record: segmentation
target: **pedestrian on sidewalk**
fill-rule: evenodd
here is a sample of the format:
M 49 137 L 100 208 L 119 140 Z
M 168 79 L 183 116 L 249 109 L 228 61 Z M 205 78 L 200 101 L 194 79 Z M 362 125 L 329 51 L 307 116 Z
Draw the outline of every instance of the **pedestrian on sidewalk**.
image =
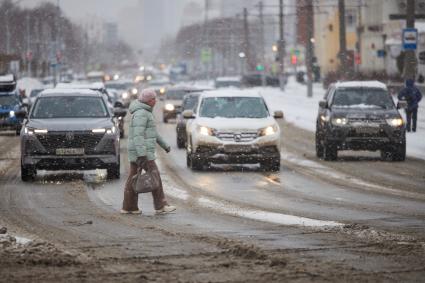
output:
M 414 80 L 410 79 L 406 79 L 406 86 L 399 92 L 398 97 L 399 100 L 406 100 L 407 102 L 406 115 L 407 123 L 406 127 L 408 132 L 412 131 L 416 133 L 417 125 L 417 121 L 418 105 L 422 98 L 422 95 L 420 91 L 414 84 Z
M 142 91 L 137 100 L 135 100 L 130 104 L 129 109 L 131 116 L 131 120 L 129 124 L 128 145 L 128 156 L 130 164 L 130 170 L 128 179 L 125 185 L 124 194 L 124 198 L 121 213 L 126 214 L 140 214 L 141 212 L 138 207 L 138 194 L 133 191 L 132 184 L 132 179 L 137 173 L 139 167 L 153 174 L 157 174 L 160 180 L 159 170 L 155 162 L 155 154 L 156 144 L 163 148 L 167 153 L 170 152 L 170 147 L 157 132 L 154 117 L 152 113 L 154 107 L 156 103 L 156 92 L 151 89 L 146 89 Z M 161 180 L 160 187 L 152 192 L 155 210 L 157 214 L 168 213 L 173 211 L 177 208 L 168 204 L 165 198 Z

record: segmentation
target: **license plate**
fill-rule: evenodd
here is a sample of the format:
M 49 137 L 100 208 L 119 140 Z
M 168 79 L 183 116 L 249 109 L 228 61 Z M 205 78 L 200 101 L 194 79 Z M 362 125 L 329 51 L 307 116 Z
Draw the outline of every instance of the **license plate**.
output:
M 242 153 L 246 152 L 250 152 L 252 150 L 251 146 L 235 145 L 225 145 L 224 150 L 229 153 L 242 152 Z
M 356 132 L 360 134 L 377 134 L 379 132 L 379 128 L 371 127 L 361 127 L 356 129 Z
M 83 155 L 84 153 L 84 148 L 60 148 L 56 149 L 56 155 Z

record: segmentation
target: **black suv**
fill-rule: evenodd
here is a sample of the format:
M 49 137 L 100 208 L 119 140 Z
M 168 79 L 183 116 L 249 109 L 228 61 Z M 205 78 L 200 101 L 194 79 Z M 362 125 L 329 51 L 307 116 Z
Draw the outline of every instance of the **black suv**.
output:
M 339 82 L 331 85 L 325 95 L 324 100 L 319 102 L 319 108 L 316 126 L 316 151 L 317 157 L 327 160 L 336 160 L 338 150 L 368 150 L 373 151 L 380 150 L 382 159 L 390 159 L 394 161 L 405 161 L 406 149 L 405 127 L 404 122 L 397 108 L 406 106 L 403 102 L 396 107 L 385 85 L 375 81 L 367 82 Z
M 117 118 L 126 116 L 126 111 L 122 109 L 114 109 L 113 115 L 108 107 L 105 97 L 97 91 L 76 89 L 53 89 L 44 91 L 38 96 L 21 130 L 21 176 L 23 181 L 29 181 L 35 176 L 37 169 L 52 170 L 80 170 L 107 169 L 108 179 L 120 178 L 120 142 Z

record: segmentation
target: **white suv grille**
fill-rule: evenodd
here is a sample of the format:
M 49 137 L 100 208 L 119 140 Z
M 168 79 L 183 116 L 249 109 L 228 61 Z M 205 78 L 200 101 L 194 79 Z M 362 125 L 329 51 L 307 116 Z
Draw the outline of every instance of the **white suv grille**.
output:
M 256 132 L 218 132 L 216 135 L 218 139 L 225 141 L 244 142 L 249 142 L 254 140 L 258 137 L 258 133 Z

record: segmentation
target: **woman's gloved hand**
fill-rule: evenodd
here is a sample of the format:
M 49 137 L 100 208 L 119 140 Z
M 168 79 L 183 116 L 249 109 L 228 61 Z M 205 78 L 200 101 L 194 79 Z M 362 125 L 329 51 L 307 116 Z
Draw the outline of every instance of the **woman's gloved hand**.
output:
M 165 149 L 166 153 L 169 153 L 171 151 L 171 147 L 169 146 Z

